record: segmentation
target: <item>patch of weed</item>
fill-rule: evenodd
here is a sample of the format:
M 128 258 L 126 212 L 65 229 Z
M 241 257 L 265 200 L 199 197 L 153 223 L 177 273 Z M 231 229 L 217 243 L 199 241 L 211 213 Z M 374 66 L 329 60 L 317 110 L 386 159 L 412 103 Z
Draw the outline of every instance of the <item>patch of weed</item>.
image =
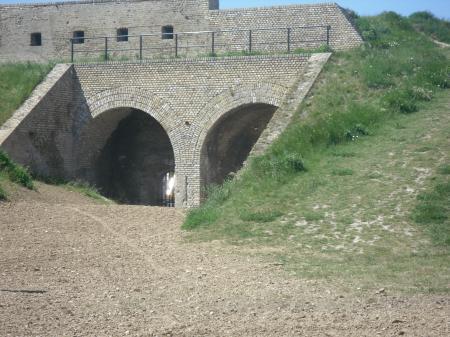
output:
M 266 211 L 259 211 L 253 212 L 247 209 L 239 211 L 239 215 L 240 219 L 244 221 L 254 222 L 261 223 L 271 222 L 282 216 L 283 214 L 282 212 L 274 210 Z
M 338 157 L 347 158 L 351 158 L 356 157 L 356 153 L 336 148 L 331 152 L 333 156 Z
M 304 213 L 300 215 L 302 215 L 306 221 L 310 222 L 322 220 L 324 219 L 324 215 L 322 213 L 311 211 L 307 211 L 309 212 L 304 212 Z
M 336 168 L 338 169 L 333 169 L 332 173 L 333 175 L 342 176 L 350 176 L 354 174 L 354 171 L 352 169 L 344 168 Z
M 418 202 L 413 213 L 413 217 L 416 222 L 424 227 L 436 244 L 450 246 L 450 180 L 448 179 L 437 179 L 431 191 L 420 193 L 417 198 Z
M 450 175 L 450 164 L 444 164 L 446 165 L 442 165 L 439 169 L 439 173 L 443 175 Z
M 28 171 L 23 167 L 13 162 L 6 153 L 0 150 L 0 172 L 4 172 L 12 182 L 16 183 L 25 187 L 29 189 L 33 189 L 34 187 L 32 178 Z
M 7 195 L 5 191 L 0 184 L 0 201 L 4 201 L 7 200 Z
M 184 223 L 183 224 L 182 228 L 186 230 L 190 230 L 202 227 L 206 227 L 214 223 L 219 217 L 218 210 L 212 207 L 203 207 L 194 209 L 189 212 Z
M 84 182 L 68 182 L 66 183 L 61 183 L 57 185 L 59 185 L 66 188 L 66 189 L 77 192 L 93 199 L 102 201 L 110 203 L 112 201 L 108 199 L 101 195 L 99 191 L 95 187 L 88 184 Z

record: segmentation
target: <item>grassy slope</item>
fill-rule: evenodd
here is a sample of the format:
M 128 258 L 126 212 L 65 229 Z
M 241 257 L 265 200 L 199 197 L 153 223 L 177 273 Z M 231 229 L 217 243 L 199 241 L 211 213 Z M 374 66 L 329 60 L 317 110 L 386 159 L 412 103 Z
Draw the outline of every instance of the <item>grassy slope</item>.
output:
M 450 21 L 441 20 L 437 19 L 434 15 L 428 12 L 418 12 L 411 15 L 410 19 L 416 29 L 432 37 L 432 38 L 445 43 L 450 43 Z
M 25 100 L 29 96 L 36 85 L 40 83 L 51 69 L 53 65 L 46 64 L 20 63 L 18 64 L 0 64 L 0 124 L 1 126 Z
M 391 12 L 377 17 L 358 19 L 358 24 L 368 42 L 364 47 L 353 51 L 335 54 L 309 97 L 299 109 L 296 120 L 265 156 L 253 160 L 240 179 L 213 190 L 206 204 L 201 208 L 190 213 L 183 228 L 193 230 L 192 239 L 223 239 L 262 251 L 271 251 L 272 257 L 281 259 L 292 272 L 305 277 L 318 277 L 370 287 L 389 286 L 393 288 L 435 291 L 450 291 L 449 248 L 434 245 L 422 229 L 413 224 L 411 217 L 417 191 L 431 184 L 428 179 L 438 165 L 450 161 L 449 133 L 445 126 L 450 124 L 448 91 L 441 89 L 449 86 L 449 62 L 444 53 L 423 35 L 416 32 L 409 21 Z

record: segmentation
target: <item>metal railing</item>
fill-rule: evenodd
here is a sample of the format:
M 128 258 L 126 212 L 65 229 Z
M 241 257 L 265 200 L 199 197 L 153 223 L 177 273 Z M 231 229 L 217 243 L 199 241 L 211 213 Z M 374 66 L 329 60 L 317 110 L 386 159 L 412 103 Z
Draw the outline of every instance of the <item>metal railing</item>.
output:
M 151 58 L 171 58 L 201 56 L 234 55 L 242 55 L 258 53 L 291 53 L 297 50 L 309 50 L 330 45 L 331 26 L 321 25 L 319 26 L 304 26 L 280 28 L 270 28 L 239 30 L 204 31 L 192 32 L 156 33 L 149 34 L 106 36 L 100 37 L 82 37 L 70 39 L 70 58 L 72 63 L 76 61 L 75 55 L 83 55 L 86 59 L 95 54 L 95 58 L 105 61 L 114 60 L 127 60 L 131 59 L 140 60 Z

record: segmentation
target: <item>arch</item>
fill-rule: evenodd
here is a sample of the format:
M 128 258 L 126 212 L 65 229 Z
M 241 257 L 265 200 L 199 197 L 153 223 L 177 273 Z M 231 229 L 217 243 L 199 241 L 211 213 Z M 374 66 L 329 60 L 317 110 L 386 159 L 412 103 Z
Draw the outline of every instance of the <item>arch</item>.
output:
M 145 183 L 147 190 L 154 189 L 157 184 L 175 173 L 179 156 L 174 138 L 176 123 L 175 117 L 170 115 L 171 106 L 155 95 L 138 88 L 117 88 L 101 92 L 89 98 L 86 104 L 90 113 L 81 133 L 79 147 L 77 151 L 78 164 L 77 176 L 97 186 L 109 196 L 124 202 L 139 204 L 161 205 L 155 198 L 134 196 L 134 189 L 143 195 L 146 194 L 137 182 L 139 179 Z M 127 157 L 128 153 L 134 160 L 135 167 L 141 165 L 142 169 L 132 169 L 130 174 L 134 176 L 128 180 L 129 188 L 123 183 L 121 187 L 123 194 L 114 194 L 113 188 L 118 184 L 111 184 L 122 174 L 116 174 L 116 179 L 108 178 L 109 171 L 120 170 L 121 164 L 118 157 Z M 152 180 L 145 176 L 145 169 L 156 177 Z M 129 149 L 123 147 L 123 143 L 128 144 Z M 147 158 L 145 163 L 139 157 Z M 173 203 L 172 198 L 167 201 Z M 109 188 L 108 184 L 114 187 Z
M 87 107 L 89 121 L 84 120 L 81 127 L 80 137 L 80 143 L 78 149 L 76 149 L 76 156 L 78 164 L 77 171 L 81 171 L 85 170 L 86 165 L 89 165 L 89 158 L 86 158 L 86 153 L 96 151 L 90 143 L 90 139 L 85 137 L 88 132 L 92 121 L 97 119 L 109 111 L 117 109 L 127 108 L 139 110 L 145 112 L 153 118 L 161 125 L 168 135 L 173 148 L 176 166 L 179 166 L 180 154 L 180 147 L 175 130 L 179 122 L 174 114 L 172 113 L 173 109 L 169 103 L 150 91 L 136 87 L 118 87 L 116 88 L 108 89 L 100 92 L 88 98 L 83 105 Z M 81 105 L 78 110 L 82 109 Z
M 168 134 L 175 128 L 176 122 L 174 116 L 169 115 L 173 109 L 169 103 L 150 91 L 136 87 L 119 87 L 115 88 L 109 89 L 100 92 L 95 95 L 88 98 L 86 102 L 91 113 L 92 119 L 107 111 L 117 108 L 127 107 L 137 109 L 147 113 L 161 124 Z
M 192 153 L 192 166 L 198 168 L 197 175 L 199 180 L 195 184 L 197 189 L 195 194 L 199 201 L 202 197 L 202 190 L 208 183 L 220 183 L 225 175 L 239 169 L 247 157 L 249 152 L 254 144 L 257 140 L 277 109 L 280 107 L 288 92 L 288 88 L 277 84 L 267 83 L 260 83 L 252 85 L 237 85 L 221 92 L 202 108 L 198 115 L 200 117 L 195 122 L 193 133 L 194 149 Z M 229 129 L 236 128 L 234 135 L 226 134 L 227 147 L 244 145 L 246 149 L 242 151 L 223 151 L 218 158 L 211 157 L 209 153 L 205 152 L 206 144 L 219 144 L 220 140 L 210 143 L 211 137 L 207 138 L 211 132 L 217 132 L 219 124 L 226 125 L 227 122 Z M 255 114 L 256 110 L 251 112 L 252 116 L 266 116 L 252 124 L 258 127 L 257 133 L 248 137 L 244 130 L 252 126 L 251 120 L 241 118 L 244 113 L 263 107 L 262 115 Z M 217 169 L 221 171 L 214 177 L 210 175 L 205 175 L 205 171 L 209 170 L 213 171 Z M 224 135 L 223 128 L 214 137 L 219 140 Z M 233 163 L 227 163 L 227 158 L 232 152 Z M 246 125 L 233 124 L 232 119 L 239 121 Z M 220 161 L 227 164 L 225 168 L 213 165 L 221 165 Z M 216 148 L 217 152 L 224 149 Z
M 244 85 L 238 85 L 223 91 L 206 104 L 201 110 L 198 115 L 199 117 L 194 124 L 197 134 L 194 134 L 194 144 L 193 161 L 200 160 L 200 155 L 206 138 L 209 131 L 225 114 L 238 108 L 250 104 L 265 104 L 280 107 L 282 101 L 288 91 L 287 87 L 271 83 L 259 83 L 250 86 Z
M 221 184 L 226 179 L 240 170 L 247 159 L 252 149 L 276 111 L 278 107 L 269 104 L 261 103 L 251 103 L 240 106 L 228 112 L 219 119 L 209 131 L 202 147 L 200 162 L 201 185 L 205 187 L 214 184 Z

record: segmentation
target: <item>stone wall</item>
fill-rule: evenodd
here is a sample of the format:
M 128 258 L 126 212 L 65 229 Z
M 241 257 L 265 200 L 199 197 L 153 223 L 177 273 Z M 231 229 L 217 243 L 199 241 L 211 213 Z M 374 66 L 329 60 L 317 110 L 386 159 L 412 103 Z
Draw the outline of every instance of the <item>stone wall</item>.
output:
M 361 44 L 362 40 L 360 36 L 349 21 L 341 8 L 337 4 L 331 3 L 329 4 L 303 5 L 297 5 L 253 8 L 209 11 L 210 26 L 211 30 L 219 30 L 273 28 L 283 28 L 290 27 L 291 49 L 302 48 L 316 48 L 327 43 L 327 29 L 323 26 L 330 26 L 329 39 L 331 48 L 336 50 L 352 48 Z M 272 32 L 256 31 L 252 36 L 254 48 L 258 48 L 258 43 L 268 45 L 268 50 L 280 50 L 285 51 L 287 47 L 288 32 L 284 29 Z M 243 32 L 243 36 L 234 39 L 235 43 L 246 44 L 248 39 L 247 32 Z M 230 34 L 223 36 L 223 43 L 230 39 Z M 310 27 L 308 28 L 296 28 L 298 27 Z
M 0 129 L 0 147 L 10 154 L 14 160 L 30 168 L 35 174 L 57 178 L 66 178 L 76 164 L 73 155 L 73 134 L 77 127 L 73 113 L 77 97 L 77 83 L 73 81 L 73 66 L 61 64 L 55 67 L 48 75 L 46 79 L 35 89 L 30 97 Z
M 69 60 L 70 54 L 70 45 L 69 40 L 75 31 L 84 31 L 85 37 L 104 36 L 110 36 L 109 49 L 117 49 L 138 48 L 139 38 L 130 38 L 128 42 L 117 42 L 116 36 L 118 28 L 128 28 L 128 35 L 137 35 L 145 33 L 158 33 L 158 36 L 146 38 L 145 42 L 147 46 L 167 47 L 173 45 L 173 40 L 161 40 L 161 26 L 173 25 L 176 31 L 185 31 L 204 30 L 208 28 L 205 18 L 209 6 L 207 0 L 151 0 L 143 1 L 124 0 L 118 1 L 110 0 L 70 2 L 31 5 L 0 5 L 0 33 L 1 37 L 0 54 L 0 61 L 15 60 L 28 60 L 43 61 L 48 59 Z M 80 57 L 98 58 L 104 45 L 103 39 L 96 40 L 85 40 L 84 44 L 74 46 L 81 50 L 100 50 L 91 54 L 79 54 Z M 42 46 L 30 46 L 30 34 L 39 31 L 42 35 Z
M 314 48 L 324 44 L 327 38 L 327 30 L 324 26 L 330 25 L 330 45 L 336 49 L 345 49 L 359 45 L 362 41 L 359 35 L 348 20 L 340 7 L 335 4 L 303 5 L 227 10 L 219 10 L 219 0 L 96 0 L 36 5 L 0 5 L 0 61 L 17 60 L 44 61 L 50 59 L 70 61 L 71 45 L 69 41 L 75 31 L 83 31 L 85 38 L 84 43 L 74 45 L 76 60 L 88 59 L 98 59 L 104 55 L 105 38 L 87 39 L 91 37 L 109 37 L 107 42 L 110 58 L 139 58 L 140 34 L 155 34 L 142 37 L 143 58 L 150 58 L 175 55 L 175 39 L 162 39 L 162 26 L 173 26 L 175 33 L 212 30 L 219 31 L 215 36 L 216 52 L 248 50 L 248 29 L 291 27 L 292 50 L 299 48 Z M 211 52 L 212 36 L 208 34 L 181 34 L 177 36 L 178 56 L 206 55 Z M 253 33 L 253 50 L 268 51 L 287 51 L 287 30 L 280 30 L 275 32 L 263 31 Z M 41 33 L 42 46 L 31 46 L 30 33 Z M 121 28 L 127 28 L 129 36 L 128 41 L 117 41 L 117 30 Z M 294 27 L 322 25 L 322 27 L 303 29 Z M 230 33 L 223 30 L 242 30 L 243 31 Z

